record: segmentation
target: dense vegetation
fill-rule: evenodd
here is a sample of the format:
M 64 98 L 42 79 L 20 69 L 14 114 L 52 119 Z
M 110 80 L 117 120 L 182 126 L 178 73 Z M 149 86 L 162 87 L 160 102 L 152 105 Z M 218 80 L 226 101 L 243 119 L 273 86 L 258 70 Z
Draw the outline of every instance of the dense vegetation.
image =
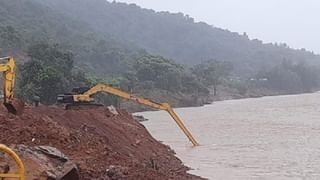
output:
M 20 73 L 21 73 L 18 93 L 22 97 L 27 100 L 32 100 L 35 95 L 41 97 L 42 103 L 50 104 L 55 103 L 57 93 L 62 93 L 74 85 L 81 83 L 89 83 L 85 76 L 81 74 L 81 72 L 73 72 L 73 53 L 66 51 L 64 51 L 56 45 L 51 45 L 44 43 L 38 43 L 33 45 L 29 48 L 28 53 L 30 60 L 23 64 L 20 68 Z
M 306 61 L 319 64 L 320 57 L 303 49 L 299 50 L 290 49 L 285 43 L 271 44 L 265 44 L 259 40 L 250 40 L 246 33 L 240 34 L 214 27 L 202 22 L 195 22 L 193 18 L 182 13 L 156 12 L 152 10 L 143 9 L 133 4 L 129 4 L 114 2 L 107 2 L 103 0 L 35 0 L 49 7 L 55 9 L 60 13 L 71 19 L 83 21 L 91 27 L 97 32 L 110 35 L 125 44 L 135 45 L 139 48 L 145 49 L 153 54 L 158 54 L 184 64 L 198 64 L 203 61 L 213 59 L 232 62 L 238 68 L 234 69 L 237 74 L 249 76 L 255 73 L 262 67 L 270 67 L 280 62 L 284 59 L 288 59 L 297 62 Z
M 319 69 L 308 65 L 302 62 L 295 64 L 287 60 L 283 60 L 280 64 L 270 69 L 264 70 L 257 74 L 257 79 L 268 79 L 265 81 L 259 82 L 261 86 L 267 87 L 267 88 L 281 91 L 290 93 L 309 92 L 313 90 L 314 88 L 319 86 Z
M 213 95 L 217 95 L 218 87 L 225 86 L 235 89 L 241 94 L 245 95 L 250 89 L 259 88 L 266 88 L 275 92 L 288 93 L 295 93 L 311 91 L 319 87 L 319 56 L 303 49 L 299 50 L 290 49 L 286 44 L 266 44 L 258 40 L 250 40 L 245 32 L 243 35 L 214 27 L 201 22 L 196 22 L 190 17 L 181 13 L 174 14 L 143 9 L 135 5 L 97 0 L 0 0 L 0 56 L 15 55 L 19 65 L 19 95 L 29 100 L 35 94 L 40 95 L 43 103 L 54 103 L 56 94 L 69 91 L 72 86 L 89 86 L 99 82 L 107 83 L 135 93 L 139 93 L 153 98 L 173 96 L 167 100 L 178 99 L 176 105 L 191 105 L 198 101 L 197 97 L 208 97 L 211 91 Z M 110 101 L 110 97 L 102 98 Z
M 40 42 L 29 47 L 27 52 L 30 60 L 24 63 L 19 69 L 21 74 L 18 95 L 29 102 L 35 95 L 41 98 L 42 103 L 50 104 L 55 103 L 56 94 L 67 92 L 73 87 L 78 86 L 91 86 L 97 83 L 104 83 L 132 92 L 143 91 L 163 90 L 172 93 L 180 92 L 188 94 L 209 95 L 208 87 L 198 81 L 197 77 L 189 69 L 164 58 L 160 56 L 155 56 L 147 54 L 142 54 L 134 60 L 130 68 L 130 72 L 125 73 L 117 78 L 109 79 L 103 79 L 90 76 L 80 70 L 75 69 L 73 61 L 73 55 L 71 52 L 64 50 L 56 44 L 51 45 L 43 42 Z M 112 101 L 115 105 L 119 101 L 111 96 L 101 95 L 97 98 L 101 101 Z
M 221 62 L 213 60 L 212 60 L 200 64 L 195 66 L 193 69 L 193 71 L 198 78 L 201 83 L 208 87 L 213 87 L 213 96 L 217 95 L 217 89 L 218 85 L 223 83 L 224 79 L 225 81 L 227 76 L 228 77 L 233 68 L 232 64 L 227 62 Z

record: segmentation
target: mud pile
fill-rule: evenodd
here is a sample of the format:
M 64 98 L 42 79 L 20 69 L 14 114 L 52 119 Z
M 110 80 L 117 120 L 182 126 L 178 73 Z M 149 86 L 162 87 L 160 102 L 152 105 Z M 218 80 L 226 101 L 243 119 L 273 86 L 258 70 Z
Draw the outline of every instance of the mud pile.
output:
M 7 144 L 22 144 L 30 146 L 43 145 L 51 146 L 57 148 L 69 157 L 78 166 L 80 173 L 80 179 L 139 179 L 202 179 L 186 173 L 188 168 L 184 166 L 180 160 L 174 156 L 174 152 L 168 147 L 160 143 L 149 134 L 143 125 L 133 119 L 131 115 L 125 111 L 119 109 L 119 114 L 115 115 L 105 108 L 92 109 L 88 110 L 69 110 L 67 111 L 57 107 L 47 107 L 43 106 L 38 108 L 27 107 L 22 116 L 15 116 L 8 113 L 2 106 L 0 112 L 0 143 Z M 27 171 L 31 171 L 27 166 Z

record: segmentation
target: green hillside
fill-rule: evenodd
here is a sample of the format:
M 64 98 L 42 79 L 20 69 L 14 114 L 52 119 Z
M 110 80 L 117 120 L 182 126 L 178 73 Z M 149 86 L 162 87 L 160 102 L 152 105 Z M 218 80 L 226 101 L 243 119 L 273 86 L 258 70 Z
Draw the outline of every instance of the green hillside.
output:
M 144 9 L 132 4 L 129 5 L 124 3 L 108 2 L 104 0 L 70 0 L 66 1 L 62 0 L 36 0 L 42 3 L 73 19 L 81 20 L 89 25 L 97 32 L 107 35 L 111 35 L 115 38 L 124 43 L 135 44 L 137 47 L 145 49 L 154 54 L 158 54 L 173 59 L 177 62 L 185 64 L 196 64 L 210 59 L 214 59 L 222 61 L 230 61 L 237 65 L 238 69 L 236 71 L 244 75 L 249 75 L 266 66 L 272 66 L 280 62 L 284 59 L 289 59 L 296 62 L 305 61 L 319 64 L 320 57 L 310 52 L 303 50 L 295 50 L 291 49 L 285 44 L 265 44 L 259 40 L 249 40 L 246 34 L 240 34 L 214 27 L 202 22 L 196 23 L 193 18 L 181 13 L 174 14 L 167 12 L 156 12 L 152 10 Z
M 88 85 L 101 82 L 114 84 L 124 89 L 158 99 L 164 99 L 177 105 L 189 105 L 200 104 L 204 103 L 212 90 L 215 96 L 218 85 L 229 88 L 237 95 L 241 93 L 241 97 L 247 97 L 250 89 L 267 89 L 277 93 L 295 93 L 311 91 L 318 88 L 319 78 L 320 56 L 303 49 L 299 50 L 290 49 L 286 44 L 265 44 L 259 40 L 250 40 L 246 34 L 240 34 L 214 27 L 202 22 L 196 22 L 190 17 L 181 13 L 158 12 L 141 8 L 137 5 L 96 0 L 0 0 L 0 56 L 14 55 L 21 66 L 20 83 L 20 89 L 22 96 L 29 97 L 37 91 L 42 91 L 43 96 L 50 96 L 46 103 L 52 103 L 56 94 L 62 91 L 66 91 L 78 81 Z M 35 65 L 40 66 L 41 72 L 35 72 Z

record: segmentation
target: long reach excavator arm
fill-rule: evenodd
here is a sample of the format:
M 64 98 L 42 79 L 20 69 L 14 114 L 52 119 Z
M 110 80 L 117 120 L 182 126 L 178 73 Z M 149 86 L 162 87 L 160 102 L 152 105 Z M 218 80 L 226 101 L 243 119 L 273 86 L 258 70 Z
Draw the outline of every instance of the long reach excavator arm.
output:
M 116 88 L 103 84 L 98 84 L 93 87 L 83 92 L 84 93 L 69 95 L 59 95 L 58 98 L 58 102 L 75 104 L 80 103 L 89 103 L 94 101 L 93 97 L 91 96 L 99 92 L 103 92 L 118 96 L 128 100 L 131 100 L 143 105 L 151 107 L 151 108 L 163 110 L 167 111 L 170 115 L 175 121 L 180 128 L 188 138 L 194 146 L 195 146 L 199 145 L 197 141 L 195 140 L 190 132 L 179 117 L 168 103 L 158 103 L 142 97 L 136 96 Z

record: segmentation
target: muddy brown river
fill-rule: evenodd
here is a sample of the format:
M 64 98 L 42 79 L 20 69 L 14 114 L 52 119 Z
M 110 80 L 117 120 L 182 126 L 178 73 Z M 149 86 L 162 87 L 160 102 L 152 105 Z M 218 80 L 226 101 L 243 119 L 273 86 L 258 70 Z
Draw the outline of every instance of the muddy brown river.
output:
M 185 164 L 193 169 L 189 172 L 213 180 L 265 180 L 273 179 L 278 180 L 312 179 L 316 180 L 320 179 L 320 93 L 309 94 L 267 97 L 252 99 L 233 100 L 217 102 L 203 107 L 187 108 L 175 109 L 194 136 L 199 142 L 201 146 L 193 148 L 188 140 L 167 113 L 162 111 L 138 113 L 150 120 L 143 123 L 155 138 L 169 145 L 176 151 L 177 155 Z

